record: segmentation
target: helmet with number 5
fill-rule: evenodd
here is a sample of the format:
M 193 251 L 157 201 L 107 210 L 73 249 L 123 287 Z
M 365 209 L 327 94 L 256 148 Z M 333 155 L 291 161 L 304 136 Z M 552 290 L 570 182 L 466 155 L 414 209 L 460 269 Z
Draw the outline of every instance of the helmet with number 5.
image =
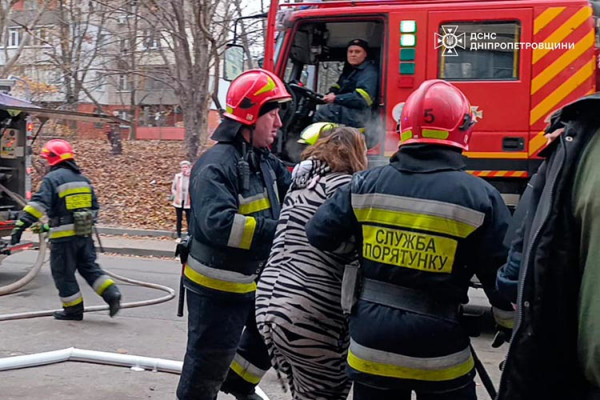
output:
M 400 123 L 401 128 L 400 135 L 400 146 L 419 143 L 428 144 L 434 144 L 455 147 L 463 150 L 467 150 L 474 123 L 470 103 L 464 94 L 453 85 L 443 80 L 429 80 L 422 83 L 419 88 L 408 97 L 402 111 Z

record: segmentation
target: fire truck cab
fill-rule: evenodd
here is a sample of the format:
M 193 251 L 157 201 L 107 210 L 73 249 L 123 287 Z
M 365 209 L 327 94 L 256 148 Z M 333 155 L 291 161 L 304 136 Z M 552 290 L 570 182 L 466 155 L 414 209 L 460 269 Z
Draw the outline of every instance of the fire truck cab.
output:
M 478 120 L 467 153 L 467 169 L 473 174 L 490 180 L 503 194 L 508 204 L 515 204 L 529 177 L 541 163 L 537 155 L 546 143 L 543 133 L 545 122 L 552 112 L 569 102 L 596 90 L 598 41 L 596 31 L 597 4 L 584 0 L 434 0 L 335 1 L 283 3 L 273 0 L 268 17 L 268 28 L 263 67 L 280 75 L 294 97 L 291 106 L 282 111 L 283 128 L 275 150 L 284 160 L 297 163 L 299 154 L 298 135 L 309 124 L 322 95 L 339 78 L 346 59 L 346 47 L 350 40 L 360 38 L 369 43 L 368 58 L 374 61 L 379 70 L 379 90 L 371 110 L 372 118 L 365 128 L 371 165 L 383 165 L 398 146 L 398 118 L 402 103 L 425 79 L 445 79 L 459 87 L 469 99 Z

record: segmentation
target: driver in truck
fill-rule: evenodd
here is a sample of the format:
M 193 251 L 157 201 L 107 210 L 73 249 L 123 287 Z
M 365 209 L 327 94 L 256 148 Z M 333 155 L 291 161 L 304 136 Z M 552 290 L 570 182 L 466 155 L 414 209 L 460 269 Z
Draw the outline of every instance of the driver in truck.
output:
M 377 95 L 378 70 L 373 60 L 367 60 L 368 52 L 368 43 L 361 39 L 355 39 L 350 41 L 347 47 L 347 61 L 339 78 L 322 100 L 326 103 L 318 109 L 314 117 L 314 122 L 331 122 L 357 128 L 364 128 L 370 116 L 370 112 Z

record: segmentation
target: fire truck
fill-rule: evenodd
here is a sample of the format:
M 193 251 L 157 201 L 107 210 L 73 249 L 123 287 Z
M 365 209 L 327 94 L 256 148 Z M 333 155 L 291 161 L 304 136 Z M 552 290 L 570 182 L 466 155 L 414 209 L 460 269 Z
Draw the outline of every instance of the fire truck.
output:
M 0 263 L 7 254 L 31 247 L 31 243 L 24 243 L 18 246 L 10 247 L 8 239 L 18 217 L 18 213 L 32 196 L 31 177 L 33 170 L 32 157 L 32 146 L 43 126 L 49 119 L 102 123 L 128 123 L 116 117 L 70 111 L 41 108 L 32 103 L 15 98 L 0 92 Z
M 595 92 L 598 79 L 598 40 L 596 19 L 600 4 L 582 0 L 414 0 L 290 2 L 282 3 L 272 0 L 268 18 L 263 67 L 274 72 L 286 82 L 293 97 L 293 103 L 282 111 L 283 128 L 274 151 L 284 160 L 298 162 L 298 135 L 308 124 L 323 95 L 340 75 L 346 58 L 346 47 L 350 40 L 360 38 L 369 42 L 368 56 L 379 68 L 379 91 L 371 110 L 372 117 L 365 130 L 369 151 L 370 165 L 382 165 L 397 150 L 399 113 L 405 98 L 425 80 L 438 78 L 450 81 L 464 92 L 471 102 L 477 122 L 466 156 L 468 172 L 488 180 L 501 191 L 508 205 L 515 205 L 529 178 L 539 165 L 538 153 L 547 144 L 543 134 L 547 119 L 553 111 L 582 96 Z M 243 54 L 235 44 L 226 51 L 226 72 L 235 71 L 235 54 Z

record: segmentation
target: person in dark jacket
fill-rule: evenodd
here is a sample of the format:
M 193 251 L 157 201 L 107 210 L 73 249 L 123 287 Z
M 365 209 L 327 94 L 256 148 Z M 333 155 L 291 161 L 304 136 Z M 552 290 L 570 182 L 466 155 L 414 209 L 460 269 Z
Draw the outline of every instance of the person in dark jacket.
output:
M 441 80 L 429 80 L 409 96 L 402 112 L 400 147 L 388 165 L 355 174 L 350 184 L 340 190 L 319 208 L 307 226 L 307 238 L 312 245 L 326 251 L 334 250 L 354 234 L 359 251 L 362 276 L 358 298 L 350 317 L 350 345 L 347 359 L 349 376 L 354 382 L 353 400 L 410 400 L 413 390 L 419 399 L 475 400 L 474 361 L 467 333 L 460 323 L 460 305 L 468 301 L 467 293 L 471 276 L 477 274 L 491 302 L 497 322 L 501 324 L 510 319 L 513 307 L 495 291 L 495 274 L 506 259 L 507 249 L 502 242 L 511 216 L 498 191 L 486 182 L 467 173 L 461 152 L 467 148 L 474 123 L 470 104 L 462 92 L 449 83 Z
M 347 49 L 347 62 L 341 75 L 337 81 L 330 89 L 323 99 L 327 104 L 319 107 L 313 119 L 314 122 L 330 122 L 363 129 L 371 116 L 371 108 L 377 97 L 378 87 L 378 71 L 373 60 L 367 60 L 368 50 L 368 43 L 360 39 L 356 39 L 349 42 Z
M 276 228 L 282 201 L 291 181 L 291 175 L 282 163 L 269 152 L 268 147 L 273 143 L 282 124 L 278 112 L 280 103 L 292 100 L 278 76 L 264 70 L 251 70 L 245 72 L 233 81 L 228 91 L 225 117 L 211 138 L 218 142 L 203 154 L 193 166 L 190 180 L 191 212 L 189 256 L 184 269 L 184 284 L 187 290 L 188 322 L 188 342 L 181 376 L 176 394 L 180 400 L 214 400 L 220 389 L 240 399 L 261 399 L 254 392 L 254 387 L 270 367 L 268 352 L 257 330 L 254 318 L 254 302 L 257 278 L 269 254 Z
M 600 399 L 600 295 L 600 234 L 598 218 L 600 205 L 600 177 L 597 166 L 600 161 L 600 95 L 594 94 L 567 105 L 552 116 L 547 132 L 565 131 L 540 154 L 546 159 L 531 182 L 530 197 L 523 206 L 525 217 L 513 243 L 507 266 L 498 272 L 498 286 L 504 295 L 516 304 L 518 313 L 498 393 L 497 400 L 558 399 Z M 516 255 L 522 259 L 520 263 L 512 262 Z
M 49 227 L 42 224 L 43 230 L 49 230 L 49 237 L 51 244 L 50 263 L 52 276 L 62 302 L 63 310 L 54 313 L 54 318 L 61 320 L 82 320 L 84 311 L 83 298 L 74 274 L 77 270 L 87 282 L 109 305 L 109 314 L 112 318 L 120 309 L 121 294 L 114 281 L 105 274 L 96 262 L 96 253 L 92 235 L 93 225 L 98 213 L 99 207 L 93 187 L 88 178 L 83 175 L 75 162 L 73 148 L 66 140 L 54 139 L 45 144 L 41 152 L 41 157 L 47 160 L 51 170 L 44 176 L 39 191 L 34 194 L 31 200 L 24 208 L 12 233 L 11 244 L 18 243 L 24 230 L 36 222 L 46 214 L 49 219 Z

